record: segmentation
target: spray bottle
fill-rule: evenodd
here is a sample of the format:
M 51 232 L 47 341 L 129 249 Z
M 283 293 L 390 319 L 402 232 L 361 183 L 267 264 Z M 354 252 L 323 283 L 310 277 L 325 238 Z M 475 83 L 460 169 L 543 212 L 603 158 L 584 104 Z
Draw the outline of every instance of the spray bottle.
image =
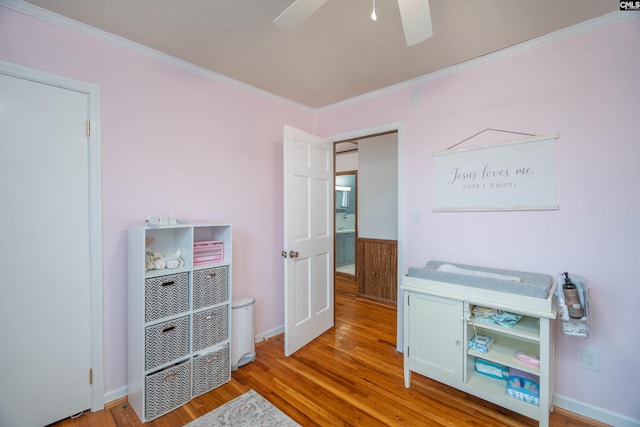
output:
M 581 304 L 579 299 L 578 290 L 576 286 L 571 280 L 568 275 L 568 271 L 562 274 L 565 276 L 564 281 L 563 288 L 563 292 L 568 311 L 569 316 L 570 318 L 579 319 L 584 316 L 584 311 Z

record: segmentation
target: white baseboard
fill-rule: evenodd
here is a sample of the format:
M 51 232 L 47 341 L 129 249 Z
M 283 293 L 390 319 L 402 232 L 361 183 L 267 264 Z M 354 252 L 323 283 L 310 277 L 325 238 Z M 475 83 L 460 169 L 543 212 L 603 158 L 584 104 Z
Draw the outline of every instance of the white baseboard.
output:
M 640 427 L 640 420 L 635 419 L 612 412 L 608 410 L 590 405 L 584 403 L 561 395 L 555 394 L 554 397 L 554 405 L 565 410 L 617 427 Z
M 107 392 L 104 397 L 105 404 L 112 402 L 128 395 L 128 388 L 129 387 L 125 386 L 118 389 Z
M 256 343 L 264 340 L 267 340 L 272 337 L 280 334 L 284 332 L 284 326 L 282 326 L 266 331 L 261 334 L 255 336 L 255 341 Z

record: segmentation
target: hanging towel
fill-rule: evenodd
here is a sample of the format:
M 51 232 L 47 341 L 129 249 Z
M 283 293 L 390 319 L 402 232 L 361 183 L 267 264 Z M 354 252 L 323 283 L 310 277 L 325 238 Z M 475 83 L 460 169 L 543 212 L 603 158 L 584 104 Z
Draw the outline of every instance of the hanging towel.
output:
M 345 191 L 343 191 L 342 194 L 342 198 L 341 207 L 345 208 L 348 207 L 349 197 L 349 192 Z

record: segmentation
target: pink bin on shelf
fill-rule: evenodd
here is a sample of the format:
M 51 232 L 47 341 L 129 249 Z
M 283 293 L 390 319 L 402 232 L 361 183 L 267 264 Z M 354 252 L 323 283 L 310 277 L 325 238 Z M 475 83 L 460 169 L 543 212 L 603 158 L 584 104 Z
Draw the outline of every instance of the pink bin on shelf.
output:
M 224 241 L 212 240 L 210 241 L 204 241 L 194 242 L 193 247 L 193 262 L 194 266 L 218 262 L 222 262 L 224 259 Z

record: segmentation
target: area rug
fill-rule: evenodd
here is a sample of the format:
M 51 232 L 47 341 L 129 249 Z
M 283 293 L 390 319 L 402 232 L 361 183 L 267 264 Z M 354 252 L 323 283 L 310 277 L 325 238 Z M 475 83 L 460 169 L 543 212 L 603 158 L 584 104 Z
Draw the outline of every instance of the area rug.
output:
M 265 427 L 270 426 L 279 426 L 294 427 L 299 425 L 255 391 L 250 389 L 250 391 L 230 401 L 184 426 L 185 427 L 198 427 L 231 426 L 235 427 L 244 426 L 261 426 Z

